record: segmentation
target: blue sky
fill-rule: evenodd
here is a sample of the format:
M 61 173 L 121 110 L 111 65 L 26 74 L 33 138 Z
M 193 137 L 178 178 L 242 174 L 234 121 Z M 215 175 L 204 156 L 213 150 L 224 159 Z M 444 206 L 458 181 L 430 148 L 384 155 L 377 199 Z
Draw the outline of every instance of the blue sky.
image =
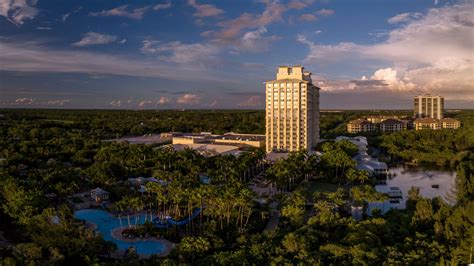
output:
M 447 108 L 472 108 L 474 104 L 474 40 L 473 1 L 411 0 L 380 0 L 342 1 L 333 0 L 245 1 L 241 0 L 215 1 L 194 0 L 158 1 L 91 1 L 0 0 L 0 107 L 89 108 L 122 108 L 145 109 L 172 108 L 264 108 L 263 81 L 273 79 L 277 65 L 300 64 L 313 73 L 313 80 L 321 89 L 321 108 L 329 109 L 411 108 L 412 97 L 420 93 L 445 95 Z

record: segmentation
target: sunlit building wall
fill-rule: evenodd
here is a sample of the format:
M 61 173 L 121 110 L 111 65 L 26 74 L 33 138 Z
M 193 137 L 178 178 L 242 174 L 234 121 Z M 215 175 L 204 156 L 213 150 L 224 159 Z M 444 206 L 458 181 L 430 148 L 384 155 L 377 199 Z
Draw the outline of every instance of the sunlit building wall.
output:
M 417 118 L 425 118 L 442 119 L 444 114 L 444 98 L 437 95 L 433 96 L 428 94 L 429 95 L 419 95 L 414 97 L 414 116 Z
M 296 151 L 304 149 L 309 150 L 314 147 L 319 140 L 319 88 L 313 85 L 310 72 L 305 72 L 303 66 L 280 66 L 276 75 L 276 79 L 265 82 L 266 94 L 266 152 L 283 152 Z

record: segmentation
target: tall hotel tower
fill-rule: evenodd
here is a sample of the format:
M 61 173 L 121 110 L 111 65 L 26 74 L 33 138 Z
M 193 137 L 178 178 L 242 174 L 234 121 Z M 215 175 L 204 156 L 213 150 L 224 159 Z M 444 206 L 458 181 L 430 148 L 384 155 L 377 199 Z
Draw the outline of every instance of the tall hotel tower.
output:
M 444 98 L 438 95 L 434 96 L 427 94 L 429 95 L 419 95 L 414 97 L 414 116 L 418 118 L 422 118 L 427 117 L 435 119 L 442 119 L 444 114 Z
M 311 150 L 319 140 L 319 88 L 313 85 L 310 72 L 304 72 L 303 66 L 280 66 L 276 75 L 276 79 L 265 82 L 266 92 L 266 152 L 284 152 L 297 151 L 303 149 Z

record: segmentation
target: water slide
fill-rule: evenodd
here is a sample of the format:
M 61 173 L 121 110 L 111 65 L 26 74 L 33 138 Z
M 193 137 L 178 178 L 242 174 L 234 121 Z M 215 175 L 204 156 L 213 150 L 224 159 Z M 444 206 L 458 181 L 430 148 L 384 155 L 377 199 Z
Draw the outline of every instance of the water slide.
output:
M 171 226 L 176 225 L 180 226 L 188 223 L 195 218 L 201 213 L 202 209 L 201 208 L 197 208 L 199 209 L 194 210 L 191 216 L 179 221 L 177 221 L 170 217 L 168 217 L 164 219 L 157 218 L 153 219 L 153 223 L 156 227 L 165 229 Z

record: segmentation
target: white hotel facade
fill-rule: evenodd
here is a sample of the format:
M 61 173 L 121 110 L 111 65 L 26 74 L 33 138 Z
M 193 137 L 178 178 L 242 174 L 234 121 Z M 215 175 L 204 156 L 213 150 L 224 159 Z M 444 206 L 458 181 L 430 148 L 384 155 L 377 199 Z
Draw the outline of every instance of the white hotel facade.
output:
M 319 140 L 319 88 L 313 85 L 310 72 L 305 72 L 303 66 L 280 66 L 276 75 L 276 79 L 265 82 L 266 94 L 266 152 L 287 152 L 296 151 L 304 149 L 310 150 L 316 145 Z
M 417 118 L 426 118 L 424 117 L 435 119 L 442 119 L 444 114 L 444 97 L 437 95 L 432 95 L 426 94 L 428 95 L 419 95 L 414 97 L 414 116 Z

